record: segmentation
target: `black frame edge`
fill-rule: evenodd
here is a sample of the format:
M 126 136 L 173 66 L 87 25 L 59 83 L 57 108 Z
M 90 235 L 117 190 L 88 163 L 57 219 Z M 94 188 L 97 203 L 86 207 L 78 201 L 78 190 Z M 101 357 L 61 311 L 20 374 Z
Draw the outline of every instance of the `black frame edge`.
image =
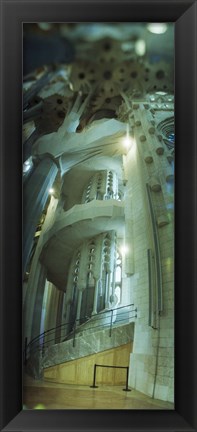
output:
M 177 398 L 175 412 L 140 412 L 113 412 L 114 421 L 113 430 L 145 430 L 156 430 L 193 431 L 197 430 L 197 421 L 195 407 L 197 383 L 195 364 L 197 335 L 195 310 L 197 306 L 195 289 L 196 275 L 196 228 L 195 224 L 196 210 L 196 134 L 196 45 L 197 9 L 196 1 L 161 1 L 144 1 L 144 11 L 141 7 L 142 2 L 131 2 L 113 2 L 118 6 L 113 9 L 110 2 L 105 2 L 105 10 L 103 2 L 93 2 L 87 15 L 83 11 L 84 1 L 79 2 L 78 12 L 74 4 L 69 12 L 70 20 L 75 16 L 77 21 L 99 21 L 103 15 L 102 21 L 108 21 L 108 17 L 117 21 L 131 21 L 131 15 L 135 21 L 141 16 L 141 21 L 151 21 L 151 15 L 159 20 L 176 21 L 176 98 L 175 105 L 177 149 L 176 166 L 176 233 L 175 237 L 176 253 L 176 276 L 175 280 L 176 304 L 176 390 Z M 1 373 L 3 378 L 1 392 L 1 420 L 0 429 L 5 431 L 22 430 L 54 430 L 79 431 L 88 430 L 107 431 L 111 430 L 110 413 L 102 411 L 102 417 L 98 411 L 78 412 L 76 416 L 73 411 L 35 411 L 21 411 L 22 399 L 20 395 L 22 379 L 22 356 L 20 344 L 22 315 L 21 310 L 22 299 L 21 292 L 21 255 L 22 221 L 21 173 L 22 155 L 20 139 L 21 133 L 21 83 L 22 69 L 20 59 L 22 54 L 21 39 L 21 24 L 24 20 L 35 21 L 51 20 L 49 16 L 58 17 L 61 11 L 54 11 L 58 2 L 49 2 L 46 9 L 47 0 L 40 2 L 25 1 L 27 3 L 16 1 L 2 1 L 2 74 L 1 81 L 4 112 L 2 118 L 3 131 L 2 138 L 2 167 L 1 171 L 2 179 L 1 232 L 2 237 L 1 268 L 1 328 L 3 332 L 1 339 Z M 183 375 L 183 360 L 190 369 L 188 375 Z M 185 310 L 185 304 L 190 312 L 186 314 L 186 320 L 181 319 L 182 310 Z M 126 9 L 114 19 L 118 9 L 124 5 Z M 189 286 L 193 286 L 189 300 L 187 294 Z M 60 6 L 65 10 L 68 3 L 64 1 Z M 11 159 L 8 144 L 11 145 L 12 155 Z M 184 347 L 187 340 L 187 357 Z M 192 404 L 188 402 L 192 394 Z M 185 256 L 191 259 L 184 262 Z M 185 151 L 189 142 L 189 151 Z M 133 13 L 127 14 L 133 8 Z M 14 63 L 15 70 L 11 67 Z M 187 332 L 192 328 L 193 332 Z M 143 416 L 143 422 L 139 421 Z

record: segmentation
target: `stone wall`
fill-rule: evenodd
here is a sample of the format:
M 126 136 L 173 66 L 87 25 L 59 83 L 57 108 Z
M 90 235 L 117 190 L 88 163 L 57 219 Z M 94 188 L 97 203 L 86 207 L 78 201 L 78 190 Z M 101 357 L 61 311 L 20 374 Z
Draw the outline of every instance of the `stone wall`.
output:
M 134 274 L 130 276 L 130 296 L 138 310 L 138 316 L 136 320 L 133 350 L 130 360 L 130 373 L 129 382 L 132 387 L 153 397 L 173 402 L 174 398 L 173 390 L 174 386 L 174 291 L 173 276 L 174 272 L 173 263 L 173 193 L 172 176 L 167 182 L 165 173 L 167 168 L 171 169 L 166 157 L 165 150 L 161 155 L 156 152 L 157 137 L 151 136 L 145 128 L 136 132 L 136 141 L 125 159 L 124 163 L 128 178 L 126 190 L 127 212 L 133 222 L 133 242 L 131 246 L 134 252 Z M 149 281 L 147 251 L 149 248 L 155 257 L 155 249 L 153 229 L 157 231 L 159 247 L 162 282 L 162 296 L 163 306 L 161 311 L 155 309 L 155 327 L 149 325 Z M 155 218 L 153 227 L 151 218 L 146 186 L 151 180 L 154 175 L 157 179 L 160 186 L 151 191 L 151 199 Z M 145 162 L 142 142 L 140 138 L 144 130 L 146 139 L 146 150 L 150 151 L 153 156 L 151 165 Z M 158 217 L 165 214 L 165 223 L 158 224 Z M 143 126 L 143 118 L 139 109 L 138 118 Z

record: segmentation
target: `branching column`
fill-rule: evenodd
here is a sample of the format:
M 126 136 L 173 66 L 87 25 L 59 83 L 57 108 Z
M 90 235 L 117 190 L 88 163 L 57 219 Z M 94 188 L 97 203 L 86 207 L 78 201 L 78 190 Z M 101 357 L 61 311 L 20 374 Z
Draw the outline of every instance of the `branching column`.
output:
M 28 261 L 33 243 L 34 236 L 38 222 L 46 203 L 49 193 L 49 189 L 53 184 L 58 171 L 57 164 L 49 157 L 47 157 L 39 163 L 30 177 L 24 185 L 23 192 L 23 272 L 25 272 Z

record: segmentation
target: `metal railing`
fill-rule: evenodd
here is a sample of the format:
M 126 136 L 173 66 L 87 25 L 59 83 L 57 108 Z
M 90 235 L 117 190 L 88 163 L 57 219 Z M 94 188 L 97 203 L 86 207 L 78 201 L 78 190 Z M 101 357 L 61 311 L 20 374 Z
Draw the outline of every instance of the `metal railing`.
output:
M 41 350 L 44 355 L 44 350 L 53 345 L 59 343 L 69 340 L 73 340 L 73 347 L 75 347 L 77 334 L 94 331 L 100 329 L 109 328 L 109 337 L 113 336 L 112 335 L 112 331 L 113 327 L 116 327 L 121 324 L 129 323 L 132 319 L 137 318 L 137 308 L 132 308 L 135 304 L 128 304 L 128 305 L 117 307 L 119 308 L 110 309 L 100 312 L 96 315 L 89 317 L 82 317 L 73 321 L 66 322 L 58 326 L 52 328 L 40 334 L 27 343 L 27 338 L 25 341 L 24 354 L 23 352 L 24 360 L 25 365 L 30 355 Z M 56 337 L 58 330 L 62 334 L 65 329 L 65 334 L 66 332 L 67 328 L 73 326 L 70 332 L 63 335 L 59 335 L 56 341 Z

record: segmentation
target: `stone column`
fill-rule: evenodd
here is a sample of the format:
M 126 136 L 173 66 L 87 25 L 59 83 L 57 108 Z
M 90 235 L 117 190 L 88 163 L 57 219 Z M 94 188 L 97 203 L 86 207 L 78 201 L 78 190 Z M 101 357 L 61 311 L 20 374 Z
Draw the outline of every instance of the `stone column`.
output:
M 40 134 L 38 130 L 36 128 L 32 133 L 23 143 L 23 162 L 25 162 L 32 154 L 32 147 L 34 143 L 40 136 Z
M 79 321 L 80 319 L 81 308 L 82 298 L 82 290 L 80 289 L 78 290 L 78 294 L 77 309 L 76 317 L 77 323 L 77 327 L 80 323 Z
M 115 294 L 115 285 L 116 279 L 115 281 L 116 271 L 116 261 L 114 264 L 114 268 L 112 274 L 112 293 L 111 298 L 112 302 L 114 302 Z
M 41 90 L 53 77 L 58 72 L 54 72 L 48 71 L 47 72 L 43 74 L 43 76 L 34 83 L 24 94 L 23 100 L 23 104 L 24 110 L 28 105 L 29 103 Z
M 55 339 L 55 343 L 57 343 L 61 342 L 61 327 L 60 327 L 62 324 L 62 316 L 63 300 L 64 292 L 57 289 L 58 295 L 58 304 L 56 318 L 56 324 Z
M 46 280 L 46 271 L 44 267 L 36 260 L 32 267 L 32 273 L 28 285 L 27 294 L 25 299 L 24 308 L 23 318 L 24 328 L 24 336 L 28 337 L 28 342 L 40 334 L 40 329 L 42 308 L 43 298 Z
M 23 192 L 23 273 L 25 272 L 28 261 L 31 251 L 33 243 L 34 236 L 37 224 L 44 208 L 49 194 L 49 189 L 53 184 L 58 171 L 57 164 L 49 157 L 45 157 L 37 166 L 32 174 L 27 180 L 24 185 Z
M 44 330 L 46 331 L 55 328 L 56 324 L 56 320 L 58 304 L 58 291 L 56 287 L 50 282 L 47 282 L 49 287 L 48 292 L 46 310 L 45 323 Z M 56 342 L 55 341 L 55 332 L 50 332 L 45 335 L 45 340 L 46 344 L 48 341 L 51 345 Z
M 110 262 L 110 279 L 109 292 L 109 296 L 110 302 L 111 304 L 114 300 L 115 283 L 115 279 L 116 261 L 116 234 L 114 230 L 111 237 L 111 243 Z M 110 294 L 110 290 L 111 292 L 111 297 Z
M 96 315 L 97 313 L 97 305 L 98 297 L 98 293 L 99 279 L 97 278 L 95 278 L 95 286 L 94 295 L 94 299 L 93 308 L 92 315 Z
M 39 103 L 34 106 L 30 108 L 25 110 L 23 113 L 23 123 L 26 123 L 35 119 L 40 116 L 42 112 L 43 102 L 44 101 L 40 101 Z
M 111 271 L 108 271 L 107 274 L 107 279 L 106 294 L 106 300 L 105 307 L 108 308 L 109 308 L 110 304 L 109 306 L 110 301 L 109 300 L 110 296 L 111 280 Z
M 61 336 L 62 341 L 67 332 L 68 326 L 67 324 L 69 320 L 68 315 L 69 317 L 69 313 L 70 307 L 69 309 L 69 304 L 68 300 L 66 296 L 66 292 L 64 292 L 63 295 L 62 313 L 62 319 Z
M 40 334 L 42 330 L 41 329 L 41 324 L 42 310 L 44 293 L 46 281 L 46 270 L 41 264 L 41 269 L 38 281 L 36 294 L 35 299 L 32 324 L 32 330 L 31 337 L 32 339 Z

